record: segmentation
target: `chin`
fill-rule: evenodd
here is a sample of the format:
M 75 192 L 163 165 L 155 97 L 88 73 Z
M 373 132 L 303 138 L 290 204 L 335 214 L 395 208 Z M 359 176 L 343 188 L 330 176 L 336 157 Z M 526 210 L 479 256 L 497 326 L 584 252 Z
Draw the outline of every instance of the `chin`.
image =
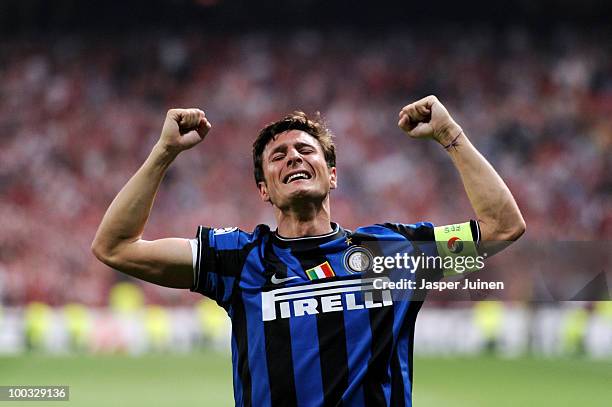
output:
M 314 202 L 323 201 L 327 195 L 324 191 L 320 191 L 307 188 L 300 188 L 302 189 L 297 189 L 291 192 L 284 200 L 287 204 L 283 206 L 292 206 L 296 204 L 308 202 Z
M 289 200 L 302 199 L 309 199 L 316 198 L 319 194 L 315 191 L 310 190 L 306 188 L 302 189 L 299 189 L 291 192 L 289 196 Z

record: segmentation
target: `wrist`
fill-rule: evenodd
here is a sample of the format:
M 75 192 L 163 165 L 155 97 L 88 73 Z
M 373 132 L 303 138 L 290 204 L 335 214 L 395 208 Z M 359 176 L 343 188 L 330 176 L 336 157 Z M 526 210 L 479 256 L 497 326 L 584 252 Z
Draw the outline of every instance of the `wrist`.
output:
M 437 137 L 435 137 L 436 141 L 446 149 L 456 144 L 464 133 L 462 128 L 457 124 L 453 122 L 449 125 L 445 127 L 442 131 L 440 131 Z
M 174 149 L 169 146 L 161 144 L 162 143 L 157 143 L 153 148 L 151 152 L 150 156 L 156 163 L 167 166 L 171 164 L 181 151 Z

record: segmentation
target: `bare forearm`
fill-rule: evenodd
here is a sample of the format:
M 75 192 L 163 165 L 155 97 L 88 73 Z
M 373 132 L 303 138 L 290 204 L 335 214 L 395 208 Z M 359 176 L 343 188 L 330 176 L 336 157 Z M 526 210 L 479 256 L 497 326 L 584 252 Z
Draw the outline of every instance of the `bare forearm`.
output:
M 501 178 L 494 169 L 470 142 L 461 128 L 452 118 L 442 103 L 435 96 L 431 95 L 403 107 L 399 113 L 398 126 L 412 138 L 428 138 L 436 140 L 447 150 L 461 177 L 465 190 L 478 219 L 481 231 L 481 240 L 488 243 L 479 246 L 490 254 L 502 249 L 508 244 L 504 242 L 517 240 L 525 232 L 525 222 L 511 193 Z
M 202 141 L 211 127 L 202 110 L 193 109 L 170 109 L 167 113 L 159 140 L 144 163 L 116 196 L 105 214 L 92 244 L 92 252 L 102 262 L 118 270 L 143 280 L 167 287 L 188 288 L 193 284 L 192 250 L 189 241 L 181 238 L 170 238 L 148 241 L 141 239 L 148 218 L 158 189 L 168 167 L 180 152 L 193 147 Z
M 121 190 L 108 208 L 98 229 L 94 243 L 102 249 L 110 251 L 125 242 L 132 242 L 137 240 L 141 237 L 152 207 L 158 189 L 167 169 L 177 155 L 169 152 L 158 144 L 154 147 L 149 156 L 143 164 Z
M 478 151 L 472 144 L 461 128 L 457 127 L 448 133 L 454 138 L 439 140 L 445 147 L 459 173 L 463 183 L 466 193 L 480 223 L 483 240 L 493 240 L 506 241 L 515 240 L 523 233 L 525 226 L 521 213 L 510 191 L 502 179 L 492 166 Z

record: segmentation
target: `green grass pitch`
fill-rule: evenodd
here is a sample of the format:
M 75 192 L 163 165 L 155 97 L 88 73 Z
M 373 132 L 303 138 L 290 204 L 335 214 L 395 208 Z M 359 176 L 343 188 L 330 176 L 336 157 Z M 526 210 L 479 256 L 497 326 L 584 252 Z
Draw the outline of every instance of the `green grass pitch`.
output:
M 184 355 L 148 355 L 140 357 L 114 356 L 75 356 L 57 357 L 34 355 L 15 357 L 0 357 L 0 385 L 70 385 L 70 402 L 12 402 L 0 401 L 0 407 L 17 406 L 21 407 L 49 405 L 88 406 L 233 406 L 230 364 L 228 356 L 212 352 Z M 524 358 L 507 360 L 490 357 L 460 358 L 416 358 L 415 363 L 414 406 L 419 407 L 442 406 L 462 407 L 467 406 L 561 406 L 584 407 L 612 405 L 612 361 L 592 361 L 584 359 L 546 359 Z

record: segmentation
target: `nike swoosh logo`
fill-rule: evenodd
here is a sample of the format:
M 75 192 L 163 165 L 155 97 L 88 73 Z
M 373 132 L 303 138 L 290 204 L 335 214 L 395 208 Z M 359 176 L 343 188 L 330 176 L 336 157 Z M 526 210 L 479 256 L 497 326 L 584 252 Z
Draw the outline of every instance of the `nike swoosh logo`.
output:
M 299 278 L 298 276 L 294 276 L 285 278 L 277 278 L 276 275 L 273 275 L 271 279 L 272 284 L 280 284 L 293 279 Z

